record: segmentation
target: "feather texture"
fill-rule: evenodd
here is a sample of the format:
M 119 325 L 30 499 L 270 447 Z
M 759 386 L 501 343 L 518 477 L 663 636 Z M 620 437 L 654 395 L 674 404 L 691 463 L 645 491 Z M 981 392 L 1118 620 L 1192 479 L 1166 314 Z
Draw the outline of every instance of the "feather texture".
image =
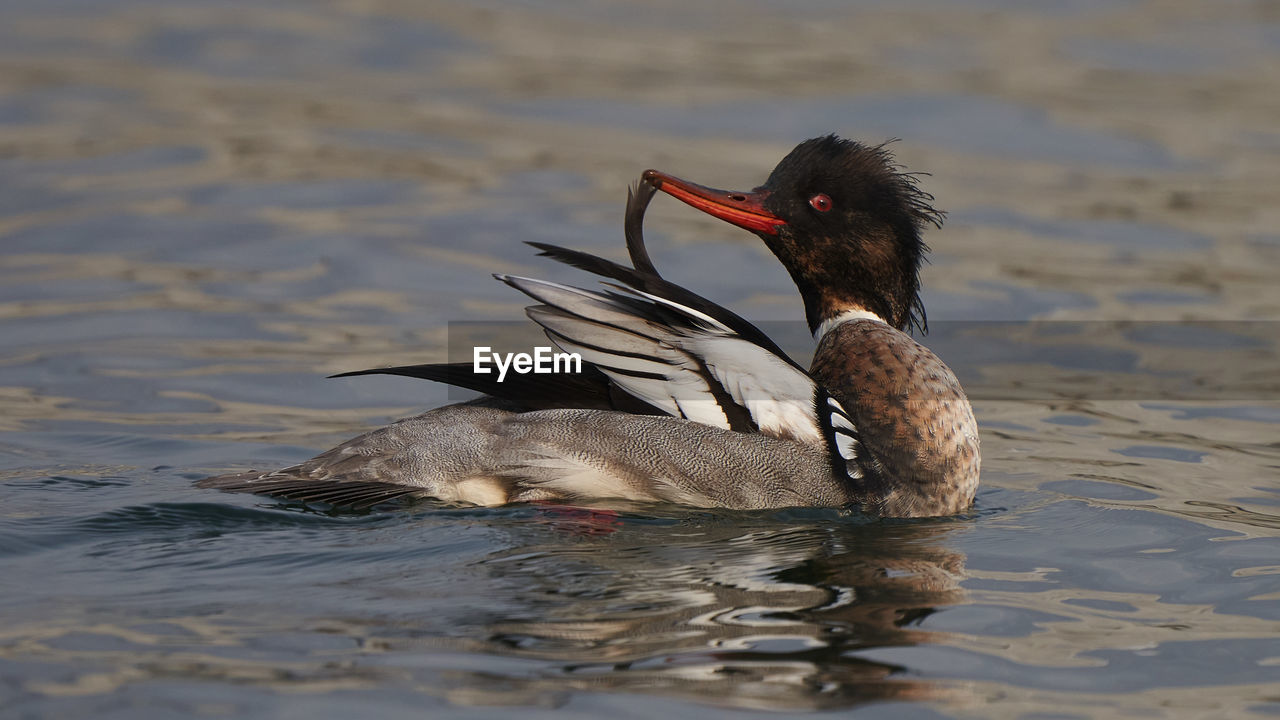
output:
M 819 445 L 825 440 L 813 412 L 817 383 L 783 356 L 744 338 L 712 315 L 655 294 L 619 286 L 613 291 L 595 292 L 535 279 L 498 274 L 497 278 L 544 304 L 530 308 L 527 315 L 546 330 L 549 338 L 565 352 L 574 352 L 609 376 L 621 389 L 670 414 L 724 429 L 755 430 L 776 437 Z M 746 428 L 731 418 L 747 418 Z

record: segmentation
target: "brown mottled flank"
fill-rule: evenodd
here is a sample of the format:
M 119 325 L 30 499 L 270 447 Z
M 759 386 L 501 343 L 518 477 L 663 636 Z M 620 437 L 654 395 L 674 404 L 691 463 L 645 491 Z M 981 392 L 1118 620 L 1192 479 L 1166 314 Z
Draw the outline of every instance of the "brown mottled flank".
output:
M 953 372 L 939 357 L 906 334 L 883 323 L 868 319 L 840 324 L 821 339 L 810 371 L 844 406 L 860 432 L 862 444 L 872 457 L 863 478 L 862 501 L 867 509 L 886 516 L 920 516 L 949 515 L 960 511 L 971 505 L 979 480 L 980 460 L 978 430 L 971 406 Z

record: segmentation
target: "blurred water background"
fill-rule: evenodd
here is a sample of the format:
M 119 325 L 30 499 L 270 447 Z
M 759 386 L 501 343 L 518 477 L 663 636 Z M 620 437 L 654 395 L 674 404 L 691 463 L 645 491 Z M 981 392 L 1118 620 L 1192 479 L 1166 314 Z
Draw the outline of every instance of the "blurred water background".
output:
M 735 717 L 743 710 L 848 710 L 867 718 L 1265 717 L 1280 713 L 1280 132 L 1280 4 L 1272 0 L 781 2 L 468 2 L 389 0 L 8 0 L 0 6 L 0 710 L 3 718 L 349 717 Z M 881 522 L 833 511 L 730 513 L 627 507 L 617 516 L 541 508 L 465 509 L 431 505 L 356 516 L 191 488 L 205 474 L 291 464 L 361 431 L 446 401 L 445 389 L 403 378 L 323 379 L 336 371 L 446 359 L 451 324 L 518 321 L 523 300 L 488 275 L 498 270 L 578 283 L 582 275 L 536 258 L 520 241 L 553 242 L 620 258 L 624 187 L 650 166 L 718 187 L 751 188 L 796 141 L 829 132 L 893 146 L 949 215 L 923 276 L 934 346 L 964 377 L 983 428 L 984 485 L 969 517 Z M 767 325 L 801 356 L 807 352 L 796 290 L 754 237 L 659 197 L 647 218 L 651 253 L 668 276 Z

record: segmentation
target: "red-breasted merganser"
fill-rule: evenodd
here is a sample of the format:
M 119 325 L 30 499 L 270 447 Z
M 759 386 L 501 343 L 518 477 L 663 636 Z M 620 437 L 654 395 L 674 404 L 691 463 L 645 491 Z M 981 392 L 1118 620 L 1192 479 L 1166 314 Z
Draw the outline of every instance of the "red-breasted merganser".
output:
M 506 275 L 494 276 L 538 301 L 526 312 L 563 351 L 580 353 L 585 369 L 574 375 L 510 375 L 501 383 L 466 364 L 418 365 L 345 374 L 387 373 L 435 379 L 488 393 L 480 400 L 439 408 L 362 435 L 299 465 L 272 472 L 253 472 L 203 479 L 199 486 L 362 508 L 393 499 L 418 496 L 482 505 L 538 501 L 578 503 L 615 499 L 743 509 L 807 506 L 850 506 L 888 517 L 952 515 L 970 506 L 979 481 L 979 436 L 971 406 L 954 374 L 938 357 L 904 332 L 912 326 L 926 329 L 917 273 L 926 250 L 920 231 L 942 219 L 910 174 L 900 171 L 889 151 L 828 135 L 801 143 L 780 162 L 763 186 L 749 192 L 718 191 L 649 169 L 627 204 L 626 231 L 633 267 L 556 246 L 534 243 L 542 254 L 612 280 L 601 291 Z M 819 344 L 807 372 L 758 329 L 730 311 L 660 277 L 645 251 L 639 225 L 650 198 L 659 190 L 758 235 L 789 271 L 803 298 L 808 323 Z

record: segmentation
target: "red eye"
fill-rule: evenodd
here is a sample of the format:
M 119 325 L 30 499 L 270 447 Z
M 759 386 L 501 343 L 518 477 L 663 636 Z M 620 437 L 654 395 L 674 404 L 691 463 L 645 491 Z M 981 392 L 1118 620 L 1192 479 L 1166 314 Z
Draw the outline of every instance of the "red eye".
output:
M 832 202 L 829 196 L 820 192 L 809 199 L 809 203 L 814 209 L 824 213 L 828 211 L 832 208 Z

